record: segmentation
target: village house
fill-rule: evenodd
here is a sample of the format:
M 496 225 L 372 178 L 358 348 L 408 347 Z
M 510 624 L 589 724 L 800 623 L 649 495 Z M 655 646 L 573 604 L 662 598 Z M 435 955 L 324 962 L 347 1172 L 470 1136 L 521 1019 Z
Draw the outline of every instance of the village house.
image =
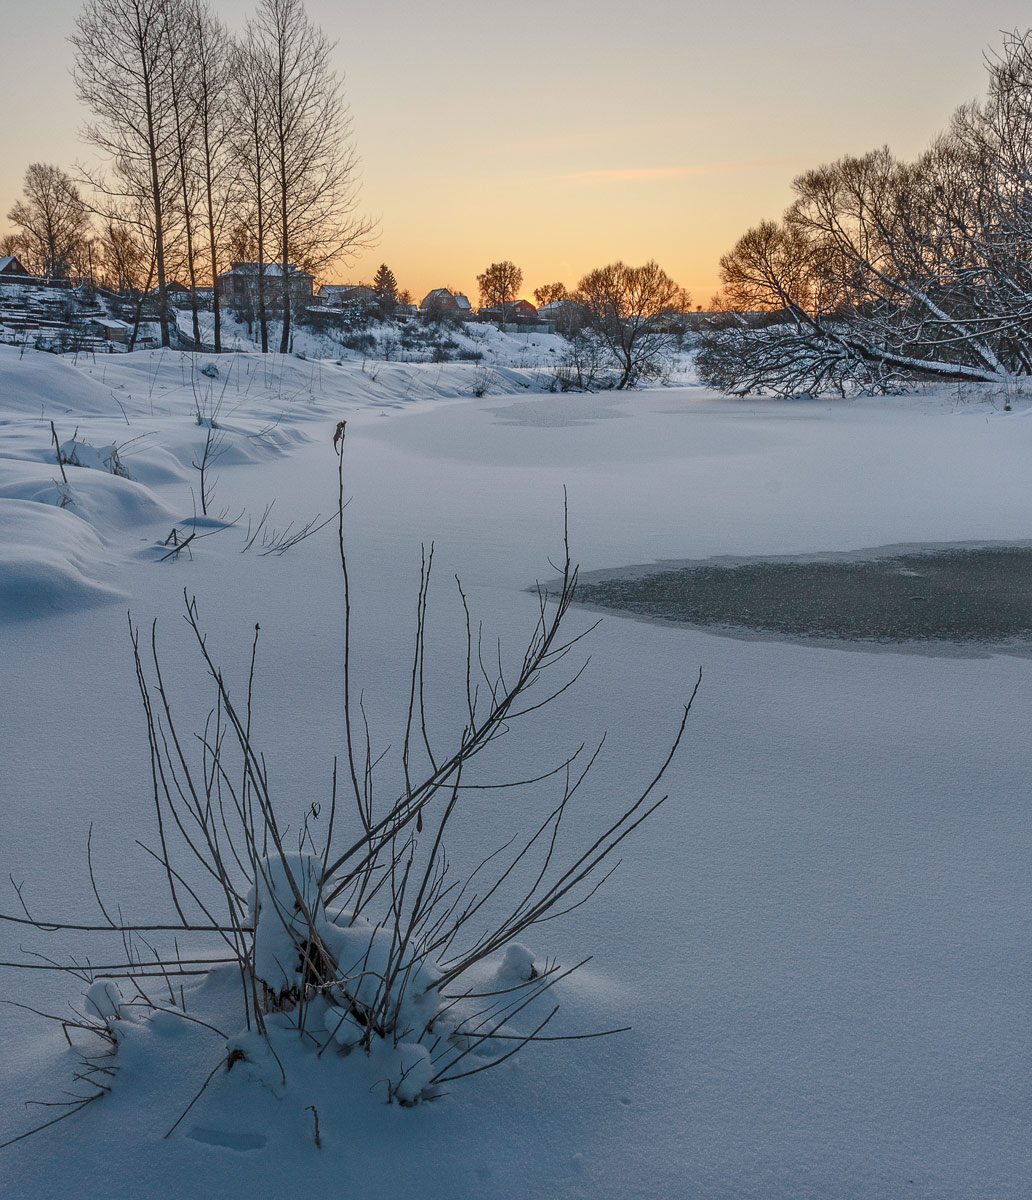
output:
M 504 309 L 499 307 L 486 307 L 478 309 L 478 316 L 483 320 L 489 321 L 500 324 L 509 323 L 520 323 L 536 321 L 539 316 L 538 309 L 528 301 L 520 299 L 505 302 Z
M 5 256 L 0 258 L 0 282 L 23 282 L 36 277 L 30 276 L 20 261 L 16 256 Z
M 432 315 L 443 313 L 453 313 L 467 316 L 472 315 L 472 308 L 467 297 L 461 293 L 453 293 L 447 288 L 440 288 L 430 291 L 418 307 L 421 313 Z
M 122 320 L 104 317 L 91 319 L 88 324 L 92 331 L 106 342 L 118 345 L 128 345 L 132 330 L 132 325 Z
M 374 290 L 367 285 L 359 284 L 326 284 L 321 287 L 318 294 L 318 302 L 325 307 L 342 308 L 355 304 L 370 305 L 378 303 L 380 298 Z
M 282 289 L 283 270 L 280 263 L 268 262 L 263 265 L 257 262 L 232 262 L 230 269 L 218 275 L 216 282 L 220 297 L 228 304 L 251 305 L 256 302 L 259 288 L 259 278 L 263 276 L 266 302 L 270 307 L 275 307 Z M 287 272 L 290 279 L 292 298 L 306 304 L 312 300 L 314 292 L 314 275 L 299 269 L 293 264 L 288 264 Z

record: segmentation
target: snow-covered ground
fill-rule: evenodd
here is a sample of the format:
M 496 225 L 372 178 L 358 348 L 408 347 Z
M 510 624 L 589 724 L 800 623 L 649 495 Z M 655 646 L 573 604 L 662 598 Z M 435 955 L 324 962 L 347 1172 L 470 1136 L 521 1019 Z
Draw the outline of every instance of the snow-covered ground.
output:
M 293 353 L 312 358 L 426 363 L 432 361 L 436 344 L 440 356 L 452 360 L 482 362 L 486 368 L 498 366 L 550 371 L 569 347 L 563 336 L 531 328 L 518 332 L 506 332 L 491 323 L 471 321 L 429 325 L 419 318 L 405 321 L 369 322 L 366 326 L 353 329 L 317 329 L 307 320 L 294 323 L 291 340 Z M 259 340 L 258 325 L 249 325 L 227 308 L 220 313 L 224 349 L 255 350 Z M 214 317 L 211 311 L 201 310 L 197 316 L 202 339 L 209 345 L 214 341 Z M 179 327 L 187 337 L 192 337 L 192 313 L 187 307 L 175 310 Z M 270 321 L 270 345 L 278 346 L 280 334 L 279 321 Z M 370 343 L 365 348 L 349 345 L 365 339 Z
M 705 674 L 683 749 L 664 785 L 672 798 L 622 849 L 623 865 L 591 903 L 526 935 L 535 958 L 592 962 L 556 987 L 558 1034 L 633 1025 L 617 1038 L 532 1045 L 500 1067 L 456 1083 L 446 1098 L 408 1110 L 384 1104 L 375 1069 L 343 1075 L 335 1058 L 285 1087 L 221 1073 L 169 1139 L 164 1137 L 226 1050 L 211 1031 L 177 1022 L 131 1029 L 110 1094 L 69 1120 L 0 1153 L 5 1196 L 322 1196 L 786 1198 L 1015 1198 L 1029 1195 L 1031 821 L 1026 715 L 1032 660 L 749 642 L 610 615 L 582 646 L 592 657 L 582 682 L 501 747 L 498 769 L 525 776 L 609 730 L 592 794 L 572 820 L 571 837 L 640 788 L 662 757 L 700 666 Z M 460 574 L 471 607 L 514 656 L 532 629 L 538 602 L 527 590 L 561 551 L 563 489 L 568 490 L 571 548 L 585 570 L 695 557 L 846 551 L 898 543 L 1029 538 L 1032 410 L 1021 400 L 1012 414 L 978 391 L 847 402 L 728 401 L 697 388 L 586 396 L 541 394 L 534 372 L 494 366 L 488 395 L 474 397 L 474 364 L 338 363 L 241 354 L 219 358 L 217 379 L 201 373 L 210 359 L 158 352 L 73 361 L 0 347 L 0 875 L 11 873 L 34 912 L 89 924 L 98 917 L 84 851 L 90 825 L 95 876 L 105 904 L 140 922 L 168 916 L 161 873 L 134 842 L 154 839 L 149 762 L 125 614 L 157 631 L 182 722 L 199 730 L 211 698 L 182 619 L 184 589 L 195 596 L 214 654 L 242 687 L 255 623 L 261 625 L 255 720 L 274 790 L 288 813 L 325 801 L 340 736 L 341 599 L 332 527 L 279 556 L 241 550 L 270 500 L 276 529 L 334 511 L 333 427 L 347 418 L 347 534 L 354 594 L 356 676 L 381 745 L 395 738 L 405 701 L 422 542 L 436 542 L 428 652 L 435 723 L 453 728 L 464 702 L 454 660 L 465 633 L 451 576 Z M 61 1099 L 75 1060 L 57 1027 L 9 1005 L 1 1010 L 2 1141 L 52 1114 L 21 1101 Z M 6 998 L 62 1015 L 83 997 L 66 975 L 4 972 Z M 456 853 L 471 858 L 513 834 L 515 814 L 479 800 Z M 198 462 L 213 414 L 223 438 L 210 514 L 234 526 L 197 522 Z M 116 447 L 130 478 L 55 462 L 50 420 L 62 445 Z M 75 952 L 65 937 L 5 927 L 3 960 Z M 167 558 L 171 529 L 196 537 L 186 552 Z M 311 1104 L 319 1109 L 324 1147 L 313 1144 Z M 570 631 L 587 628 L 595 615 L 573 610 Z

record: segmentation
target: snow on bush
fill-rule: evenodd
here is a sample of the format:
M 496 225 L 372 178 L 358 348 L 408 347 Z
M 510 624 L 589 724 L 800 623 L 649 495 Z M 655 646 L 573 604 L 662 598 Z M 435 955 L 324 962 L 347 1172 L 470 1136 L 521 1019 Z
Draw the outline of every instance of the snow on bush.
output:
M 491 785 L 491 799 L 521 813 L 521 789 L 552 779 L 559 793 L 550 810 L 458 875 L 448 849 L 469 831 L 466 781 L 482 751 L 575 682 L 579 672 L 551 684 L 544 680 L 580 640 L 561 633 L 578 578 L 567 551 L 556 594 L 539 593 L 539 614 L 523 652 L 491 674 L 470 631 L 459 730 L 450 744 L 434 745 L 424 707 L 425 637 L 432 554 L 424 560 L 418 595 L 414 661 L 402 684 L 409 701 L 394 777 L 405 784 L 384 803 L 374 783 L 380 763 L 360 759 L 348 653 L 344 659 L 345 786 L 352 792 L 353 820 L 337 819 L 337 782 L 321 849 L 307 818 L 289 846 L 263 754 L 251 738 L 256 628 L 245 700 L 236 700 L 212 654 L 195 602 L 188 599 L 186 617 L 201 661 L 214 684 L 214 704 L 192 738 L 176 723 L 154 636 L 145 655 L 137 629 L 131 636 L 149 738 L 159 849 L 152 851 L 165 872 L 173 913 L 159 926 L 192 941 L 214 938 L 213 949 L 185 957 L 179 945 L 159 952 L 137 926 L 113 924 L 75 929 L 123 936 L 128 961 L 113 973 L 129 980 L 135 996 L 126 1002 L 108 974 L 99 970 L 86 991 L 86 1027 L 110 1041 L 115 1061 L 88 1068 L 105 1072 L 98 1095 L 117 1084 L 117 1064 L 138 1053 L 143 1032 L 180 1018 L 218 1033 L 223 1045 L 207 1080 L 240 1064 L 264 1081 L 313 1071 L 315 1061 L 340 1056 L 344 1073 L 359 1071 L 393 1103 L 410 1106 L 438 1096 L 443 1085 L 499 1065 L 540 1035 L 559 1009 L 542 1000 L 570 971 L 549 960 L 538 966 L 520 935 L 588 900 L 611 869 L 610 855 L 666 798 L 657 789 L 682 737 L 692 702 L 687 703 L 667 758 L 640 795 L 612 811 L 603 806 L 571 850 L 560 836 L 560 825 L 599 755 L 581 749 L 529 779 Z M 339 491 L 338 528 L 346 622 L 351 608 L 343 524 L 343 421 L 337 428 Z M 180 980 L 201 975 L 202 983 L 188 994 Z M 154 977 L 167 989 L 164 1000 L 155 993 Z
M 97 447 L 74 437 L 61 443 L 59 447 L 59 460 L 64 464 L 103 471 L 126 478 L 130 476 L 119 458 L 119 447 L 114 444 Z

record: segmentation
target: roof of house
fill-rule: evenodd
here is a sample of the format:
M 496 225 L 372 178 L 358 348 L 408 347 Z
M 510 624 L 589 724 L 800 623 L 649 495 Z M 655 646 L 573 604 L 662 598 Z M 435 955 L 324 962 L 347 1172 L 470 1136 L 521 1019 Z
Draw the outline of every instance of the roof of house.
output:
M 257 262 L 232 262 L 229 270 L 222 272 L 219 278 L 231 275 L 242 276 L 257 275 L 262 272 L 266 278 L 273 277 L 282 277 L 282 264 L 278 262 L 267 262 L 264 266 L 264 272 L 261 271 L 261 264 Z M 296 265 L 291 263 L 287 269 L 290 275 L 313 277 L 309 273 L 301 270 Z
M 377 295 L 372 288 L 364 284 L 326 284 L 319 288 L 319 295 L 345 297 L 350 295 L 356 298 L 369 298 Z
M 450 300 L 457 309 L 464 311 L 472 311 L 468 298 L 463 293 L 453 293 L 447 288 L 437 288 L 428 293 L 419 307 L 423 309 L 436 302 L 447 304 Z
M 8 256 L 0 257 L 0 273 L 27 274 L 24 267 L 16 256 Z M 13 264 L 15 270 L 10 270 Z

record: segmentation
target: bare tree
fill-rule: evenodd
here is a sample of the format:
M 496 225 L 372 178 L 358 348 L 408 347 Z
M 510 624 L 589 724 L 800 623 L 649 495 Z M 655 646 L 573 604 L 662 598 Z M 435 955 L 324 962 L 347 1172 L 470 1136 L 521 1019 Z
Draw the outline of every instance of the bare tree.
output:
M 14 233 L 10 233 L 0 237 L 0 257 L 15 256 L 20 259 L 27 254 L 24 239 L 20 236 Z
M 228 32 L 205 6 L 195 1 L 189 10 L 194 52 L 196 56 L 196 162 L 201 178 L 203 218 L 207 228 L 209 270 L 213 293 L 214 346 L 217 353 L 222 351 L 220 297 L 216 286 L 226 222 L 236 181 L 234 156 L 231 152 L 230 64 L 232 47 Z
M 169 12 L 163 28 L 167 58 L 167 95 L 173 127 L 177 201 L 183 232 L 183 259 L 189 281 L 193 338 L 196 346 L 201 344 L 197 298 L 197 278 L 195 244 L 196 213 L 199 206 L 198 179 L 194 171 L 194 142 L 199 122 L 199 113 L 196 97 L 199 89 L 198 66 L 197 28 L 194 19 L 194 5 L 188 0 L 166 0 Z
M 689 294 L 671 279 L 653 260 L 640 267 L 630 267 L 621 262 L 591 271 L 580 281 L 575 299 L 584 309 L 590 326 L 611 354 L 619 369 L 617 389 L 627 388 L 654 371 L 677 338 L 676 317 L 689 306 Z
M 257 267 L 255 306 L 262 352 L 267 353 L 269 349 L 265 259 L 269 226 L 269 209 L 273 178 L 270 150 L 266 135 L 266 119 L 268 91 L 272 73 L 268 55 L 253 24 L 248 29 L 243 41 L 234 47 L 231 60 L 230 77 L 231 128 L 235 131 L 231 145 L 236 165 L 235 174 L 240 184 L 234 203 L 235 226 L 231 232 L 231 253 L 238 253 L 240 261 L 256 261 Z
M 117 293 L 124 294 L 147 291 L 154 271 L 153 248 L 140 233 L 141 222 L 127 214 L 120 219 L 116 213 L 102 221 L 96 242 L 99 274 L 104 286 Z
M 535 299 L 539 307 L 554 303 L 561 300 L 569 298 L 568 288 L 561 282 L 545 284 L 534 290 Z
M 957 110 L 947 131 L 914 163 L 899 162 L 885 149 L 823 165 L 800 176 L 794 183 L 796 198 L 780 226 L 769 222 L 746 234 L 721 263 L 726 307 L 739 310 L 739 322 L 706 334 L 699 364 L 704 378 L 731 391 L 771 390 L 884 389 L 915 379 L 994 381 L 1032 372 L 1032 262 L 1028 253 L 1032 230 L 1032 33 L 1007 34 L 1000 52 L 987 58 L 989 82 L 987 98 Z M 743 314 L 757 309 L 778 311 L 779 323 L 764 330 Z
M 96 119 L 85 128 L 86 138 L 112 159 L 117 182 L 110 184 L 96 178 L 91 180 L 102 197 L 148 199 L 150 232 L 154 246 L 162 346 L 170 345 L 170 334 L 166 270 L 167 210 L 175 174 L 175 133 L 168 102 L 169 78 L 169 43 L 181 36 L 181 30 L 169 30 L 169 0 L 86 0 L 71 40 L 76 49 L 74 76 L 79 99 L 91 109 Z
M 477 276 L 481 307 L 498 309 L 504 321 L 506 305 L 516 300 L 523 280 L 522 270 L 509 260 L 490 264 L 483 274 Z
M 280 352 L 289 351 L 295 282 L 290 271 L 292 263 L 314 272 L 368 240 L 373 223 L 356 215 L 357 191 L 357 159 L 351 138 L 351 120 L 341 95 L 341 82 L 330 66 L 331 43 L 309 20 L 301 0 L 261 0 L 248 44 L 262 49 L 259 61 L 268 71 L 265 99 L 266 142 L 274 201 L 276 238 L 279 252 L 282 317 Z
M 89 211 L 74 182 L 63 170 L 51 164 L 33 163 L 27 168 L 23 188 L 23 199 L 16 202 L 7 215 L 9 220 L 20 229 L 18 244 L 27 268 L 39 275 L 63 279 L 75 274 L 82 275 L 91 231 Z

